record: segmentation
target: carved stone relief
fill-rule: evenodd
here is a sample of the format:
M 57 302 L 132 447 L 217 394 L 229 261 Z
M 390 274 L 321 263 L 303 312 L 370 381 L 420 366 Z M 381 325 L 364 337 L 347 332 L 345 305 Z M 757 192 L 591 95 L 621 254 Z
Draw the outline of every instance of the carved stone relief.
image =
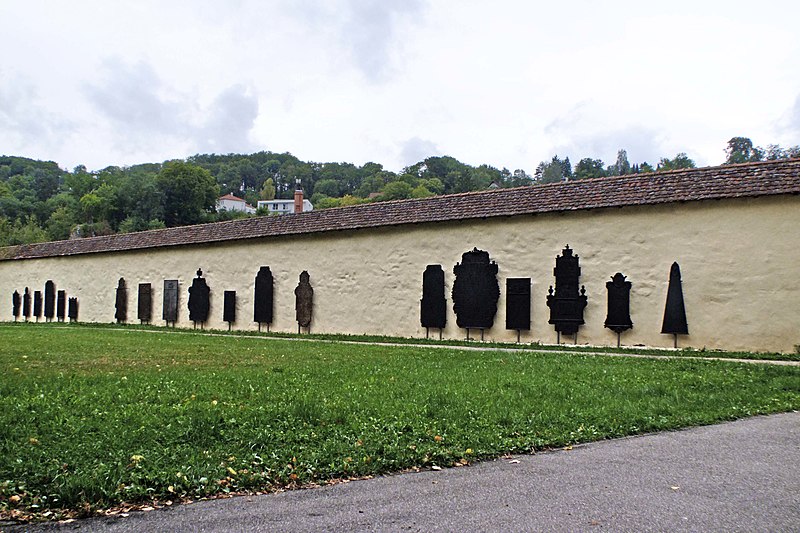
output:
M 554 294 L 552 285 L 548 291 L 547 304 L 550 309 L 550 318 L 548 323 L 553 324 L 559 333 L 571 335 L 576 334 L 580 326 L 584 324 L 583 313 L 587 303 L 587 298 L 585 294 L 585 289 L 582 285 L 579 292 L 578 285 L 581 270 L 579 264 L 579 256 L 573 255 L 573 251 L 568 245 L 562 250 L 562 255 L 556 257 L 556 266 L 553 271 L 556 279 Z
M 680 268 L 677 262 L 673 262 L 670 271 L 668 290 L 661 333 L 678 335 L 679 334 L 689 334 L 684 301 L 682 291 L 682 282 Z
M 44 305 L 44 313 L 47 321 L 51 321 L 55 315 L 55 309 L 56 291 L 54 282 L 52 280 L 48 280 L 45 284 Z
M 151 283 L 140 283 L 138 286 L 137 317 L 142 323 L 149 323 L 152 318 L 152 302 Z
M 234 323 L 236 319 L 236 291 L 224 291 L 223 317 L 223 321 L 228 322 L 230 328 L 230 324 Z
M 57 293 L 57 304 L 56 315 L 59 322 L 63 322 L 65 318 L 66 312 L 66 290 L 58 290 Z
M 269 266 L 262 266 L 257 274 L 255 281 L 254 321 L 260 324 L 265 323 L 270 324 L 273 320 L 273 277 Z
M 423 275 L 422 298 L 420 302 L 420 318 L 422 327 L 443 329 L 446 325 L 445 275 L 442 266 L 438 264 L 427 265 Z
M 178 280 L 165 280 L 164 282 L 163 305 L 162 318 L 168 323 L 172 322 L 174 324 L 178 318 Z
M 489 253 L 475 248 L 471 251 L 462 254 L 462 262 L 456 264 L 453 270 L 455 277 L 452 290 L 453 308 L 456 315 L 457 325 L 461 328 L 473 328 L 488 329 L 492 327 L 497 309 L 497 302 L 499 298 L 499 285 L 497 280 L 498 266 L 494 261 L 490 261 Z
M 299 328 L 309 328 L 311 323 L 313 312 L 313 289 L 310 283 L 310 277 L 308 271 L 303 271 L 299 277 L 299 282 L 295 290 L 296 301 L 295 305 L 296 311 L 296 318 Z
M 531 278 L 507 278 L 506 283 L 506 329 L 513 330 L 530 330 L 531 318 Z
M 127 322 L 127 303 L 128 301 L 126 283 L 124 278 L 119 278 L 115 296 L 115 318 L 118 323 Z
M 198 268 L 197 276 L 193 281 L 191 286 L 188 290 L 189 294 L 188 302 L 189 314 L 189 319 L 194 322 L 198 322 L 203 323 L 207 321 L 210 307 L 210 289 L 202 275 L 202 270 Z

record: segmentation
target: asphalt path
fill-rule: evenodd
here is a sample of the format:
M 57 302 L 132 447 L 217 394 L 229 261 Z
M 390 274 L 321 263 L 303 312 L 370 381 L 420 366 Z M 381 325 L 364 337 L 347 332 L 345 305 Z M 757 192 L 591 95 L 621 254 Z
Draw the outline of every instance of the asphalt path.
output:
M 319 531 L 729 531 L 800 531 L 800 411 L 741 420 L 723 424 L 593 443 L 564 450 L 503 458 L 466 467 L 394 475 L 318 488 L 200 502 L 121 516 L 74 521 L 70 523 L 10 527 L 7 531 L 139 532 L 144 531 L 194 532 Z

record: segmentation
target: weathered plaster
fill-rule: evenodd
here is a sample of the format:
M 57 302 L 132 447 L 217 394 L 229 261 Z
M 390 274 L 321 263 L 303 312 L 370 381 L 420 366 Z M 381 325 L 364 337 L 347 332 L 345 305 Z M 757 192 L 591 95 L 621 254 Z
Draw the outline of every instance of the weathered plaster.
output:
M 679 346 L 768 351 L 793 351 L 800 342 L 800 243 L 800 198 L 792 196 L 606 209 L 371 229 L 169 248 L 27 260 L 0 261 L 0 320 L 12 321 L 11 296 L 14 290 L 42 290 L 47 279 L 79 300 L 81 322 L 114 322 L 115 290 L 119 276 L 125 278 L 129 291 L 128 322 L 136 323 L 136 290 L 141 281 L 153 286 L 153 324 L 160 324 L 164 279 L 180 279 L 179 327 L 192 327 L 188 319 L 188 289 L 197 269 L 201 267 L 211 289 L 211 319 L 204 327 L 228 329 L 222 318 L 224 290 L 237 290 L 237 329 L 257 329 L 252 321 L 254 280 L 260 266 L 269 265 L 275 278 L 275 318 L 272 331 L 296 332 L 294 292 L 301 271 L 308 270 L 314 291 L 313 333 L 361 333 L 424 337 L 426 331 L 418 324 L 423 270 L 430 263 L 444 266 L 449 318 L 444 338 L 465 338 L 465 331 L 456 327 L 452 306 L 453 265 L 472 247 L 487 250 L 499 266 L 500 298 L 494 327 L 484 333 L 487 340 L 516 340 L 516 332 L 505 330 L 505 277 L 532 277 L 532 330 L 522 333 L 522 341 L 556 342 L 546 303 L 547 288 L 554 283 L 555 258 L 567 243 L 580 258 L 588 304 L 577 342 L 601 345 L 616 345 L 616 334 L 603 327 L 606 311 L 606 281 L 619 270 L 632 281 L 631 312 L 634 328 L 621 336 L 623 345 L 672 346 L 673 338 L 660 332 L 671 262 L 680 263 L 690 335 L 679 338 Z

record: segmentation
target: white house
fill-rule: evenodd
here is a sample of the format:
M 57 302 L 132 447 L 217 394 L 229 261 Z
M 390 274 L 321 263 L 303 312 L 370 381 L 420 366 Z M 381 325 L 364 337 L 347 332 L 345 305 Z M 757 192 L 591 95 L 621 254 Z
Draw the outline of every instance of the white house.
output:
M 227 194 L 217 199 L 216 207 L 217 211 L 223 210 L 232 211 L 240 211 L 252 214 L 254 214 L 257 209 L 250 205 L 246 201 L 231 194 Z
M 306 212 L 313 210 L 313 205 L 308 199 L 304 199 L 302 190 L 297 190 L 293 199 L 260 200 L 257 204 L 258 208 L 267 207 L 269 214 L 276 214 L 280 215 L 287 214 L 292 214 L 299 211 Z

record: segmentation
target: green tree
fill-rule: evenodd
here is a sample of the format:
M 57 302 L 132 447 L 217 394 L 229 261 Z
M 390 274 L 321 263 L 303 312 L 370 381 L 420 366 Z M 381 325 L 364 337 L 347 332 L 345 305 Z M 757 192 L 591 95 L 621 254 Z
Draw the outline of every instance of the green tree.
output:
M 261 200 L 274 200 L 276 192 L 276 190 L 273 178 L 270 177 L 265 180 L 259 195 Z
M 411 198 L 413 190 L 409 184 L 401 181 L 395 181 L 386 184 L 379 199 L 381 201 Z
M 207 218 L 208 213 L 213 212 L 219 193 L 219 187 L 210 172 L 196 165 L 182 161 L 171 161 L 166 163 L 157 178 L 159 188 L 163 194 L 164 216 L 164 221 L 167 227 L 177 226 L 200 223 Z
M 665 171 L 674 170 L 695 168 L 695 162 L 688 157 L 686 153 L 680 152 L 673 159 L 663 158 L 660 161 L 657 168 L 658 171 Z
M 600 159 L 582 158 L 575 167 L 574 176 L 577 179 L 584 179 L 602 177 L 606 176 L 606 172 L 604 168 L 604 162 Z
M 617 157 L 615 164 L 609 166 L 606 174 L 609 176 L 620 176 L 625 175 L 631 173 L 631 166 L 628 159 L 626 150 L 621 148 L 618 152 Z
M 764 156 L 764 150 L 758 147 L 755 147 L 750 139 L 745 137 L 734 137 L 729 140 L 725 150 L 726 154 L 726 159 L 725 164 L 733 164 L 758 161 L 762 160 Z

